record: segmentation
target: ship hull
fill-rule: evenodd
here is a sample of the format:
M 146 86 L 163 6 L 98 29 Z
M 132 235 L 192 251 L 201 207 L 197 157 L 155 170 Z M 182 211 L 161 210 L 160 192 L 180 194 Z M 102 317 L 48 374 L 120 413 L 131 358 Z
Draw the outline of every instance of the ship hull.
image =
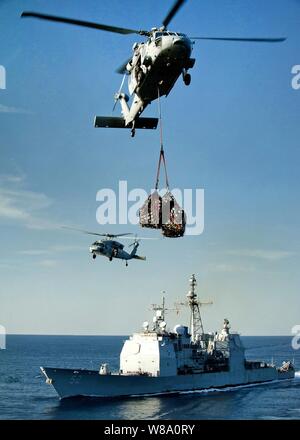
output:
M 294 376 L 294 371 L 279 372 L 275 367 L 270 367 L 250 370 L 244 369 L 240 371 L 230 372 L 215 372 L 170 376 L 162 376 L 158 377 L 138 375 L 121 375 L 117 374 L 105 375 L 100 375 L 98 371 L 90 370 L 78 370 L 46 367 L 41 369 L 46 377 L 47 382 L 53 386 L 61 399 L 80 396 L 89 397 L 99 397 L 103 398 L 136 396 L 174 393 L 186 391 L 192 391 L 231 386 L 247 385 L 281 380 L 292 379 Z

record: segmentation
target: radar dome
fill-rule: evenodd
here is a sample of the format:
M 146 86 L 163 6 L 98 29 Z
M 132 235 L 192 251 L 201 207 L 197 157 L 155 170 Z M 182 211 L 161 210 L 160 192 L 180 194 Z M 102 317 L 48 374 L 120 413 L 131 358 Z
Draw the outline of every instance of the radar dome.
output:
M 185 335 L 187 332 L 187 327 L 182 325 L 179 325 L 179 324 L 174 327 L 174 333 L 176 333 L 178 335 Z
M 143 326 L 144 330 L 148 330 L 149 326 L 149 322 L 148 321 L 144 321 L 146 322 L 143 322 Z

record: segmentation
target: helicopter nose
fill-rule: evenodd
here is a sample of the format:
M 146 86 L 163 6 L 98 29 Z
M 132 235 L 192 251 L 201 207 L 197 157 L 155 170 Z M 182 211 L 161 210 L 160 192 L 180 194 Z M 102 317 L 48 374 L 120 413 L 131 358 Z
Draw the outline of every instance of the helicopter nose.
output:
M 186 38 L 182 38 L 178 37 L 180 38 L 175 38 L 173 41 L 173 45 L 174 49 L 180 52 L 185 54 L 186 56 L 190 56 L 191 52 L 191 45 L 190 41 Z

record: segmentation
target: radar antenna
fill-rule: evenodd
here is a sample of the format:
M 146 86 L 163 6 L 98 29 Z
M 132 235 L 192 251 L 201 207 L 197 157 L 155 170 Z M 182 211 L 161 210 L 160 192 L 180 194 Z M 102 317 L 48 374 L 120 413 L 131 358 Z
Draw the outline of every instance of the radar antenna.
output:
M 189 281 L 190 281 L 190 289 L 187 295 L 187 301 L 180 303 L 176 303 L 177 306 L 189 306 L 191 311 L 190 322 L 191 339 L 194 343 L 197 341 L 198 335 L 204 334 L 203 324 L 200 311 L 200 307 L 203 305 L 210 305 L 214 303 L 211 301 L 207 302 L 203 302 L 199 301 L 197 296 L 196 289 L 197 282 L 194 274 L 193 273 Z
M 162 304 L 153 304 L 152 303 L 150 311 L 151 310 L 155 311 L 155 315 L 153 319 L 153 331 L 161 330 L 161 329 L 166 327 L 165 319 L 165 315 L 167 311 L 174 311 L 178 312 L 178 308 L 173 309 L 171 308 L 166 308 L 165 305 L 165 296 L 166 292 L 162 290 Z

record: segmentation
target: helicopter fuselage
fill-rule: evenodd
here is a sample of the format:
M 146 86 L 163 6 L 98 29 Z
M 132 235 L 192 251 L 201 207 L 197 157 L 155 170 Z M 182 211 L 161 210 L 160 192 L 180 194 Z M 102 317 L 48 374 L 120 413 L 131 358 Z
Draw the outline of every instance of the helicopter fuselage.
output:
M 131 96 L 134 92 L 143 102 L 147 103 L 158 98 L 158 89 L 161 96 L 168 95 L 180 74 L 192 67 L 194 63 L 190 58 L 192 50 L 192 43 L 190 39 L 183 34 L 179 34 L 174 32 L 161 31 L 153 32 L 147 42 L 133 45 L 134 54 L 132 59 L 127 65 L 126 69 L 130 74 L 128 87 Z
M 192 50 L 192 41 L 184 34 L 174 32 L 154 30 L 147 42 L 137 43 L 133 44 L 133 56 L 126 66 L 126 71 L 129 75 L 128 84 L 129 95 L 133 95 L 132 103 L 130 107 L 127 105 L 128 97 L 122 93 L 115 97 L 120 100 L 122 111 L 126 126 L 133 125 L 134 128 L 134 122 L 141 114 L 145 110 L 146 106 L 160 96 L 167 96 L 170 92 L 181 73 L 187 86 L 190 82 L 190 75 L 186 72 L 194 66 L 195 60 L 190 58 Z
M 99 240 L 101 241 L 96 241 L 90 246 L 89 250 L 95 260 L 97 255 L 107 257 L 111 261 L 115 258 L 127 261 L 131 259 L 144 259 L 144 257 L 139 257 L 136 255 L 136 251 L 139 245 L 138 242 L 133 243 L 133 249 L 131 253 L 126 252 L 124 249 L 124 245 L 114 240 Z

